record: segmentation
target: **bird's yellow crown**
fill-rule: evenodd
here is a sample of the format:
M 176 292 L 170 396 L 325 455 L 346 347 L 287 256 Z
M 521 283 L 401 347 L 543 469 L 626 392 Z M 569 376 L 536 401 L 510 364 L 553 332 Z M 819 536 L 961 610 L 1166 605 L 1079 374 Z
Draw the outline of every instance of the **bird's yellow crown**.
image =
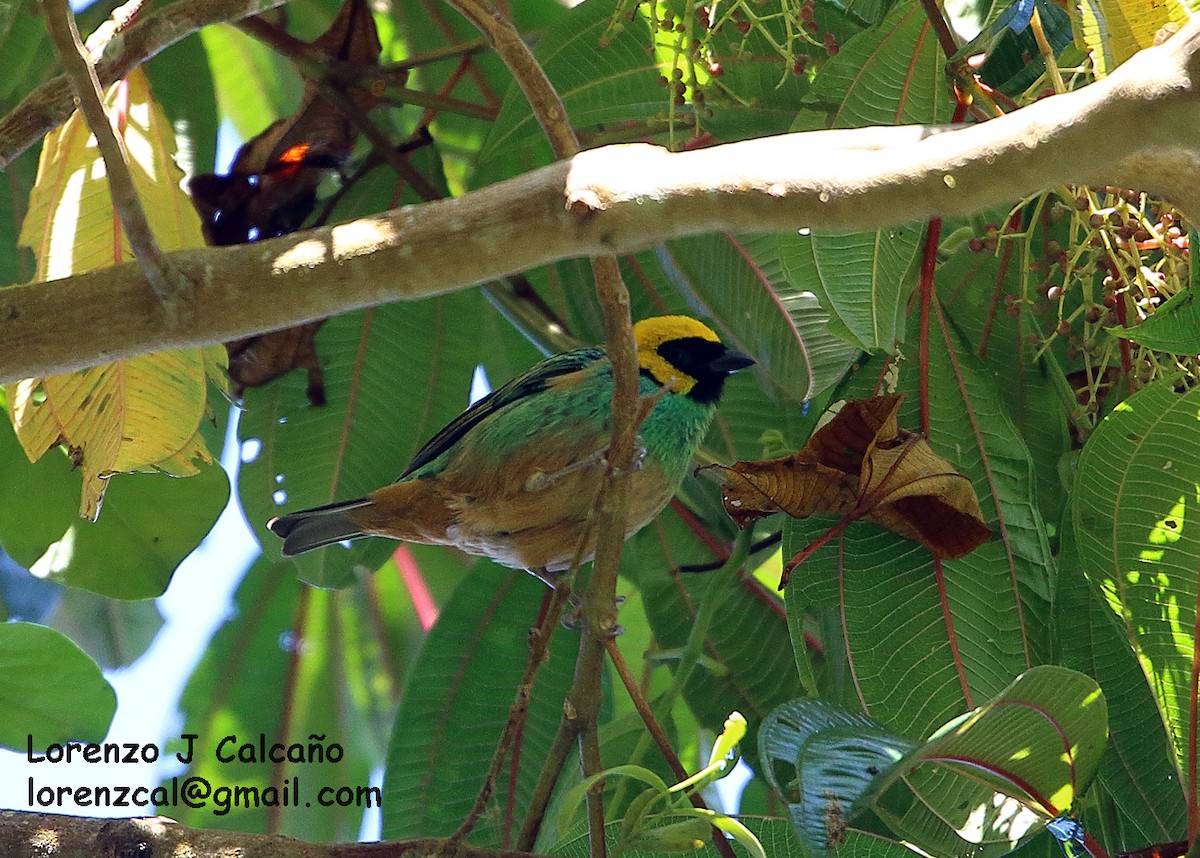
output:
M 636 323 L 633 328 L 640 368 L 646 371 L 659 383 L 679 394 L 686 394 L 696 385 L 696 379 L 681 370 L 659 354 L 658 347 L 667 342 L 691 338 L 697 338 L 716 343 L 721 342 L 716 333 L 706 325 L 690 317 L 679 315 L 646 318 Z

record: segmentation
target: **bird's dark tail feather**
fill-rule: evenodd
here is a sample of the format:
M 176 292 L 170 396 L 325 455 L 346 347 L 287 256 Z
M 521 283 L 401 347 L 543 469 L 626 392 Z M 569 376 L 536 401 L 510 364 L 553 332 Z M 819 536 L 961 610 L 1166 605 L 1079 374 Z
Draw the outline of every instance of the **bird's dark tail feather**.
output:
M 282 550 L 283 556 L 291 556 L 339 542 L 364 536 L 363 530 L 347 515 L 348 511 L 371 503 L 366 497 L 355 500 L 335 503 L 284 515 L 271 519 L 267 524 L 268 529 L 284 539 Z

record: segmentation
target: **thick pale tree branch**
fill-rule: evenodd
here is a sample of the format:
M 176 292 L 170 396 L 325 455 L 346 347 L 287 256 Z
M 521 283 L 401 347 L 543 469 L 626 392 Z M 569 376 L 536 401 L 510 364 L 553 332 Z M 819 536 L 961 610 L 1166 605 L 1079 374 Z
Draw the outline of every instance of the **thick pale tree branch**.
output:
M 205 26 L 251 16 L 283 4 L 287 0 L 178 0 L 154 11 L 112 38 L 96 66 L 96 74 L 102 87 L 108 86 L 163 50 Z M 0 170 L 6 169 L 16 157 L 64 122 L 75 109 L 71 84 L 64 74 L 42 83 L 0 120 Z
M 171 856 L 186 855 L 192 858 L 227 858 L 234 855 L 244 858 L 427 858 L 533 858 L 532 853 L 477 847 L 465 843 L 453 844 L 448 850 L 446 839 L 428 838 L 386 842 L 328 844 L 299 841 L 285 836 L 190 828 L 165 817 L 134 819 L 107 819 L 0 810 L 0 853 L 8 858 L 112 858 L 116 856 Z
M 136 265 L 105 269 L 55 282 L 0 289 L 0 381 L 75 369 L 160 348 L 220 342 L 380 303 L 445 293 L 565 258 L 642 250 L 674 237 L 715 231 L 768 232 L 801 228 L 858 230 L 979 211 L 1046 188 L 1072 183 L 1132 187 L 1167 196 L 1194 216 L 1200 214 L 1200 24 L 1197 19 L 1165 43 L 1137 54 L 1109 77 L 1080 91 L 1053 97 L 991 122 L 958 128 L 899 127 L 784 135 L 675 154 L 644 144 L 603 147 L 459 198 L 403 208 L 378 216 L 249 245 L 174 252 L 168 257 L 196 286 L 188 323 L 167 329 Z

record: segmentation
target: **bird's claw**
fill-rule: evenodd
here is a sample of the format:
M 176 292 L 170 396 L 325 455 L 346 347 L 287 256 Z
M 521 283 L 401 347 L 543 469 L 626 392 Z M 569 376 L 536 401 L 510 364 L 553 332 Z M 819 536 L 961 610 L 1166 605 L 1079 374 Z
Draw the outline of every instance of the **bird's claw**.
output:
M 582 614 L 582 602 L 572 596 L 570 613 L 564 615 L 560 622 L 563 628 L 573 631 L 580 631 L 584 625 L 584 620 Z M 606 636 L 615 637 L 625 632 L 624 627 L 616 623 Z M 614 600 L 615 608 L 619 609 L 624 603 L 627 597 L 618 594 Z
M 609 447 L 593 453 L 571 464 L 552 472 L 536 471 L 526 481 L 525 490 L 531 492 L 539 491 L 549 487 L 564 477 L 579 470 L 594 467 L 610 467 L 607 456 Z M 621 470 L 627 473 L 641 471 L 647 455 L 647 449 L 642 438 L 638 436 L 630 464 Z

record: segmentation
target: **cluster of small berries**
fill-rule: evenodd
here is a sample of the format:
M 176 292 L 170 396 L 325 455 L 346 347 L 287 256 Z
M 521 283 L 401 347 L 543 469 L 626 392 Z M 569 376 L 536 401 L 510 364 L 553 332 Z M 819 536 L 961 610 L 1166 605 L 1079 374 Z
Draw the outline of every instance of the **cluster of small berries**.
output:
M 1108 187 L 1091 190 L 1081 188 L 1074 197 L 1053 196 L 1035 207 L 1045 211 L 1047 231 L 1064 233 L 1051 225 L 1068 217 L 1072 245 L 1064 248 L 1058 240 L 1047 237 L 1025 276 L 1038 279 L 1019 295 L 1006 294 L 1003 299 L 1007 314 L 1014 317 L 1026 312 L 1058 319 L 1050 324 L 1038 326 L 1046 335 L 1028 334 L 1030 345 L 1044 345 L 1056 338 L 1065 339 L 1067 361 L 1085 360 L 1096 371 L 1086 374 L 1099 385 L 1121 359 L 1135 386 L 1147 383 L 1163 373 L 1186 369 L 1196 373 L 1195 361 L 1185 356 L 1184 363 L 1172 356 L 1162 356 L 1128 342 L 1117 348 L 1105 328 L 1116 325 L 1133 326 L 1153 313 L 1156 307 L 1184 286 L 1188 276 L 1189 243 L 1187 225 L 1176 210 L 1135 190 Z M 1004 233 L 992 223 L 967 244 L 976 253 L 997 253 L 1002 240 L 1030 240 L 1032 234 Z M 1094 406 L 1097 398 L 1093 390 L 1086 400 Z

